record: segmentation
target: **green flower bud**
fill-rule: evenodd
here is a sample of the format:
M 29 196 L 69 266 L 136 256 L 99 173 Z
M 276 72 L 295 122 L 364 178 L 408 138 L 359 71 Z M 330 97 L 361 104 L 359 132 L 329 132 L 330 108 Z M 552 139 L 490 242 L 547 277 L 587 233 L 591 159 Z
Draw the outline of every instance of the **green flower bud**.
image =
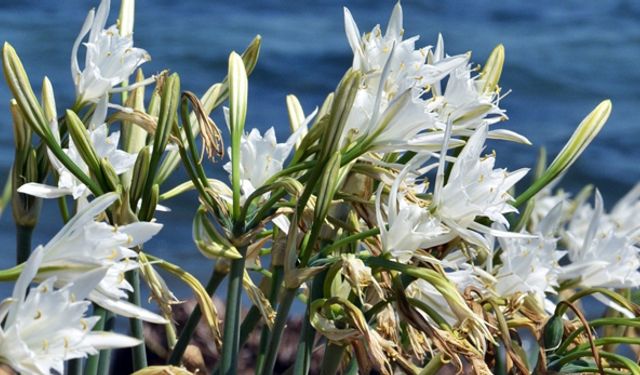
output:
M 562 318 L 559 316 L 553 315 L 547 322 L 544 328 L 543 335 L 543 340 L 544 346 L 546 350 L 554 350 L 559 347 L 562 341 L 564 332 L 564 324 Z

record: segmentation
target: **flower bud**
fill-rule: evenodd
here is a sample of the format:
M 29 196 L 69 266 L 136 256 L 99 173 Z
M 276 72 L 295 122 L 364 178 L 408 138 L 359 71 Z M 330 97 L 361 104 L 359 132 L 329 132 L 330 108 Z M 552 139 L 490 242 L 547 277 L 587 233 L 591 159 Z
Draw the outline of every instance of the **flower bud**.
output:
M 354 100 L 361 83 L 362 73 L 356 70 L 349 70 L 345 75 L 339 84 L 334 98 L 332 102 L 329 122 L 327 131 L 321 139 L 321 143 L 320 160 L 325 160 L 329 158 L 339 146 L 343 131 L 345 125 L 353 105 Z
M 116 191 L 118 186 L 120 185 L 120 181 L 113 167 L 106 157 L 100 160 L 100 169 L 106 183 L 110 191 Z
M 499 88 L 498 83 L 501 75 L 505 57 L 504 45 L 500 44 L 494 48 L 494 49 L 490 55 L 483 69 L 480 74 L 480 79 L 484 82 L 483 91 L 485 93 L 490 93 L 495 91 Z
M 143 190 L 146 183 L 149 168 L 150 156 L 150 146 L 143 147 L 138 154 L 133 170 L 130 190 L 130 206 L 136 208 L 142 195 Z
M 71 138 L 75 145 L 80 155 L 94 175 L 99 175 L 100 171 L 100 162 L 95 149 L 92 144 L 89 134 L 85 126 L 75 112 L 68 110 L 66 112 L 66 121 Z

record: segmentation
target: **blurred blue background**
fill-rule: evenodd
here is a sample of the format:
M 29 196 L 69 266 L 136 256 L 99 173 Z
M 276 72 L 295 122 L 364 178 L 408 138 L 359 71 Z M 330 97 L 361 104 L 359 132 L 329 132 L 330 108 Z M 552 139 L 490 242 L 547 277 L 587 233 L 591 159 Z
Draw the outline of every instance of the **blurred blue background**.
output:
M 449 2 L 431 1 L 403 1 L 406 36 L 421 35 L 419 46 L 434 44 L 439 31 L 443 33 L 447 53 L 456 54 L 472 50 L 474 63 L 482 63 L 497 43 L 504 43 L 506 50 L 506 61 L 501 82 L 503 89 L 513 91 L 501 102 L 511 120 L 501 125 L 526 135 L 534 143 L 534 147 L 494 142 L 489 147 L 498 150 L 498 163 L 513 168 L 533 166 L 538 147 L 545 145 L 552 156 L 558 152 L 582 118 L 603 98 L 613 99 L 613 113 L 604 130 L 564 179 L 564 186 L 573 191 L 592 181 L 601 189 L 609 206 L 640 179 L 640 68 L 640 2 L 619 0 L 525 1 L 494 2 L 475 0 Z M 284 96 L 290 93 L 297 94 L 308 114 L 333 89 L 353 59 L 343 29 L 342 5 L 350 8 L 362 32 L 370 30 L 378 22 L 385 28 L 394 1 L 253 1 L 138 0 L 134 38 L 136 46 L 146 49 L 154 59 L 142 67 L 148 75 L 166 68 L 181 73 L 182 88 L 201 94 L 213 83 L 224 78 L 229 51 L 242 51 L 256 34 L 264 36 L 260 60 L 250 80 L 248 127 L 276 127 L 280 140 L 289 135 Z M 69 65 L 72 44 L 89 9 L 98 5 L 98 0 L 19 1 L 0 0 L 0 40 L 10 42 L 17 50 L 38 92 L 42 76 L 47 75 L 53 83 L 60 111 L 72 103 L 74 94 Z M 148 250 L 179 264 L 205 281 L 212 265 L 196 251 L 191 241 L 191 220 L 197 203 L 192 194 L 167 203 L 174 211 L 168 214 L 158 213 L 158 221 L 169 225 L 147 246 Z M 7 107 L 10 92 L 3 81 L 0 87 L 0 174 L 4 181 L 12 162 L 13 148 L 10 117 Z M 9 208 L 0 219 L 1 268 L 10 267 L 14 260 L 14 229 Z M 61 226 L 55 201 L 46 202 L 41 221 L 36 229 L 34 244 L 45 243 Z M 210 173 L 218 178 L 227 179 L 219 164 L 211 167 Z M 114 23 L 120 1 L 113 1 L 110 23 Z M 188 295 L 185 289 L 169 280 L 182 298 Z M 185 179 L 180 172 L 163 190 Z

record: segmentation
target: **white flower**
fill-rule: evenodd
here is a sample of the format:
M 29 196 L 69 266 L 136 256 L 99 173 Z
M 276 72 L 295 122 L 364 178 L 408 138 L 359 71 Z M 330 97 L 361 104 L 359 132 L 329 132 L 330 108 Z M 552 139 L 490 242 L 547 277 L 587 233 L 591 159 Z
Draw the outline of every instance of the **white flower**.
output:
M 241 191 L 244 200 L 257 189 L 263 185 L 272 177 L 283 169 L 284 163 L 289 156 L 296 142 L 302 135 L 306 133 L 307 127 L 317 112 L 317 108 L 313 113 L 309 115 L 295 132 L 289 137 L 285 143 L 277 143 L 275 132 L 272 126 L 264 135 L 261 135 L 259 130 L 254 128 L 247 134 L 242 135 L 240 147 L 240 171 Z M 230 174 L 232 173 L 232 164 L 231 160 L 222 167 Z M 225 107 L 225 120 L 229 123 L 227 111 Z M 230 147 L 227 154 L 232 155 Z
M 76 88 L 76 94 L 79 101 L 96 102 L 107 94 L 117 85 L 127 80 L 132 73 L 143 63 L 150 60 L 148 53 L 142 49 L 133 47 L 133 40 L 132 35 L 120 35 L 116 25 L 111 26 L 105 29 L 110 7 L 110 0 L 102 0 L 96 13 L 91 9 L 73 46 L 71 61 L 71 72 Z M 85 37 L 89 33 L 88 41 L 83 44 L 87 47 L 84 70 L 80 70 L 78 60 L 78 51 L 80 44 Z
M 495 155 L 481 156 L 487 136 L 487 126 L 483 125 L 473 134 L 457 158 L 451 170 L 447 183 L 442 186 L 444 166 L 444 157 L 440 162 L 434 195 L 434 215 L 440 218 L 445 225 L 457 233 L 465 240 L 489 248 L 488 243 L 484 237 L 474 231 L 499 235 L 504 232 L 495 231 L 474 221 L 479 217 L 487 217 L 492 221 L 509 226 L 504 214 L 518 211 L 509 203 L 513 198 L 508 194 L 509 189 L 527 173 L 529 169 L 520 169 L 509 173 L 504 169 L 494 169 Z M 512 233 L 507 235 L 520 236 Z
M 0 329 L 0 363 L 5 363 L 20 373 L 31 374 L 49 375 L 52 370 L 61 375 L 64 371 L 64 361 L 97 354 L 98 350 L 136 346 L 140 344 L 139 340 L 118 334 L 107 332 L 91 331 L 99 317 L 84 317 L 91 303 L 83 300 L 87 292 L 93 288 L 104 274 L 104 269 L 89 273 L 78 279 L 76 284 L 69 284 L 58 290 L 54 290 L 55 278 L 47 279 L 27 293 L 27 288 L 38 271 L 44 254 L 44 249 L 38 248 L 29 258 L 15 285 L 12 297 L 0 303 L 0 321 L 6 319 L 5 323 Z
M 640 229 L 640 183 L 634 186 L 625 196 L 618 201 L 609 214 L 608 217 L 614 225 L 617 233 L 624 234 L 630 234 L 635 232 L 635 238 L 636 242 L 640 242 L 640 232 L 637 231 Z
M 555 293 L 555 289 L 558 285 L 558 275 L 560 271 L 559 261 L 567 252 L 557 250 L 557 239 L 552 236 L 562 215 L 562 203 L 554 207 L 540 224 L 540 232 L 535 233 L 535 238 L 498 238 L 502 251 L 500 255 L 501 264 L 495 276 L 496 280 L 495 289 L 499 296 L 507 297 L 516 293 L 529 294 L 533 295 L 541 308 L 545 306 L 545 293 Z
M 90 193 L 89 189 L 79 180 L 57 159 L 53 153 L 48 150 L 49 159 L 53 167 L 58 174 L 58 186 L 54 186 L 38 183 L 28 183 L 21 186 L 18 190 L 18 192 L 44 198 L 56 198 L 67 195 L 72 195 L 74 200 L 85 199 Z M 93 129 L 88 130 L 91 143 L 100 159 L 107 159 L 118 175 L 124 173 L 132 168 L 135 163 L 136 155 L 117 149 L 120 135 L 119 130 L 108 135 L 108 128 L 106 124 L 102 124 Z M 72 139 L 69 139 L 69 147 L 63 150 L 75 165 L 76 164 L 84 173 L 89 174 L 89 168 L 81 157 Z M 60 141 L 57 123 L 52 123 L 52 131 L 57 140 Z
M 568 253 L 570 264 L 562 268 L 561 280 L 577 279 L 582 287 L 628 288 L 640 286 L 640 273 L 638 269 L 640 265 L 639 249 L 632 235 L 619 233 L 613 230 L 616 226 L 603 214 L 603 204 L 601 194 L 596 189 L 595 200 L 595 208 L 592 210 L 588 207 L 577 210 L 575 219 L 577 223 L 571 222 L 565 238 L 568 246 Z M 590 219 L 589 223 L 585 233 L 583 224 L 586 214 Z
M 400 185 L 406 180 L 407 174 L 422 160 L 418 156 L 415 161 L 408 164 L 398 175 L 391 188 L 388 201 L 387 217 L 388 229 L 383 218 L 381 199 L 383 185 L 381 184 L 376 195 L 376 214 L 382 242 L 383 249 L 388 252 L 400 262 L 405 263 L 412 258 L 417 249 L 433 247 L 447 242 L 452 239 L 448 229 L 442 225 L 438 219 L 432 216 L 426 208 L 405 200 L 403 192 L 399 192 Z
M 354 53 L 353 68 L 364 72 L 364 82 L 356 95 L 356 99 L 348 117 L 342 139 L 343 143 L 348 143 L 362 136 L 374 136 L 371 148 L 378 151 L 386 151 L 426 149 L 438 149 L 442 141 L 442 134 L 424 134 L 427 130 L 437 128 L 435 114 L 430 112 L 428 105 L 421 97 L 425 87 L 443 78 L 452 70 L 468 60 L 467 54 L 444 59 L 435 64 L 426 64 L 426 57 L 430 47 L 415 50 L 415 42 L 418 36 L 402 41 L 402 10 L 399 2 L 393 10 L 386 33 L 382 36 L 379 24 L 369 33 L 361 37 L 358 28 L 349 11 L 345 8 L 345 27 L 348 40 Z
M 71 283 L 75 283 L 87 273 L 99 269 L 105 269 L 105 273 L 95 288 L 88 293 L 89 299 L 106 309 L 127 317 L 134 317 L 154 323 L 163 323 L 167 321 L 160 316 L 126 301 L 127 291 L 132 291 L 132 287 L 124 278 L 125 272 L 139 267 L 136 252 L 129 249 L 146 242 L 163 228 L 161 224 L 146 222 L 139 222 L 117 227 L 114 227 L 103 222 L 95 222 L 94 218 L 117 200 L 117 194 L 109 193 L 95 199 L 65 225 L 58 234 L 45 245 L 38 246 L 37 251 L 42 251 L 42 267 L 47 267 L 38 273 L 39 280 L 55 276 L 56 286 L 61 287 Z

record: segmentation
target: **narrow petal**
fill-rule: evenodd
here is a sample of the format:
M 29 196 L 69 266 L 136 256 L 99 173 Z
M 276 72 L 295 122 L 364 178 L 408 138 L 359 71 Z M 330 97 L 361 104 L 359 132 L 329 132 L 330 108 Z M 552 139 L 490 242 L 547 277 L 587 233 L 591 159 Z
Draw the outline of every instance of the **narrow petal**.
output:
M 85 337 L 83 344 L 94 347 L 99 350 L 105 349 L 122 348 L 131 347 L 139 345 L 143 342 L 142 341 L 125 335 L 109 332 L 97 331 L 99 332 L 92 332 Z
M 31 182 L 20 186 L 17 190 L 17 192 L 34 196 L 45 199 L 56 198 L 71 194 L 71 190 L 67 188 L 61 188 L 48 185 L 44 184 Z

